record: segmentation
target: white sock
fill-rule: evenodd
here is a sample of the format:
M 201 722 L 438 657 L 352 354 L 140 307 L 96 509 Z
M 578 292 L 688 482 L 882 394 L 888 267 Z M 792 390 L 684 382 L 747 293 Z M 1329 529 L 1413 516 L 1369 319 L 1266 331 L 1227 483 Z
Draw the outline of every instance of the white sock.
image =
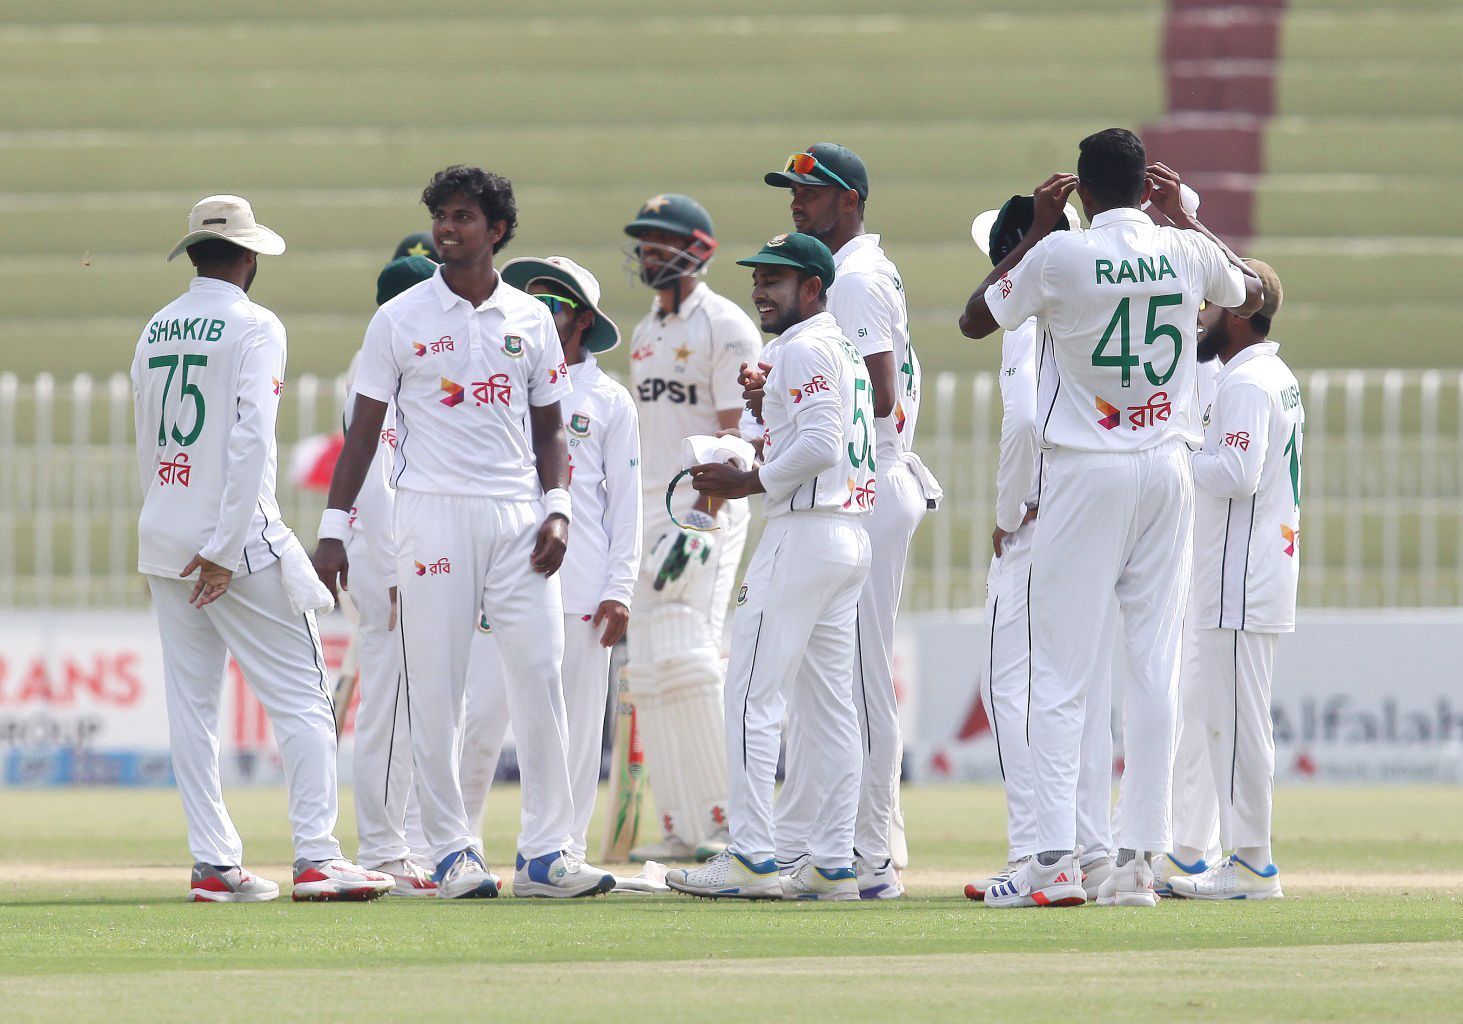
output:
M 1185 864 L 1193 864 L 1201 860 L 1205 859 L 1205 851 L 1200 849 L 1181 845 L 1176 845 L 1173 854 L 1175 859 Z
M 1235 855 L 1258 871 L 1262 871 L 1268 866 L 1273 864 L 1271 846 L 1267 844 L 1263 846 L 1242 847 L 1236 848 Z

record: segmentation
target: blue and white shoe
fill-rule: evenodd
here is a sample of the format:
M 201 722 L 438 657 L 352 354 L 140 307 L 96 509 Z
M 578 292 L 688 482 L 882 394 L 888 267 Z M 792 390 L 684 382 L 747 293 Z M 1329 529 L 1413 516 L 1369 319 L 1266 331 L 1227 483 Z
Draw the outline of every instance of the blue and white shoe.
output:
M 1255 900 L 1280 899 L 1284 896 L 1276 866 L 1272 863 L 1261 869 L 1257 869 L 1237 856 L 1232 855 L 1200 874 L 1174 878 L 1171 883 L 1173 896 L 1192 899 L 1213 900 Z
M 754 863 L 736 853 L 728 851 L 717 855 L 697 869 L 673 869 L 667 873 L 666 883 L 672 890 L 700 897 L 779 900 L 783 898 L 783 887 L 780 881 L 777 860 L 771 859 Z
M 1204 858 L 1186 864 L 1169 852 L 1155 858 L 1152 866 L 1154 874 L 1154 892 L 1161 897 L 1169 897 L 1174 895 L 1170 884 L 1174 878 L 1199 875 L 1208 870 L 1210 866 Z
M 571 898 L 608 893 L 615 888 L 615 877 L 610 873 L 587 864 L 567 852 L 555 852 L 526 860 L 521 854 L 517 855 L 513 891 L 514 897 Z
M 802 864 L 792 875 L 780 877 L 783 898 L 788 900 L 857 901 L 861 898 L 858 877 L 852 866 L 829 869 L 814 866 L 810 860 Z
M 437 897 L 451 899 L 496 898 L 501 887 L 501 879 L 489 871 L 480 853 L 472 846 L 448 855 L 439 862 L 433 874 Z
M 902 898 L 905 893 L 898 870 L 893 866 L 892 858 L 886 858 L 881 864 L 875 864 L 856 856 L 854 862 L 854 869 L 857 880 L 859 898 L 865 900 Z

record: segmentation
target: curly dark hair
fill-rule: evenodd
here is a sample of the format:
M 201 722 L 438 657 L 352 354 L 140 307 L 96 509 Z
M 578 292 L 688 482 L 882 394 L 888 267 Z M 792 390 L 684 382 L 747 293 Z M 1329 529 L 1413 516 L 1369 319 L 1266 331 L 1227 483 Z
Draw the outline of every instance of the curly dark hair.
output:
M 506 231 L 494 248 L 495 254 L 507 245 L 514 236 L 517 223 L 517 209 L 511 182 L 503 177 L 478 167 L 453 165 L 435 174 L 422 193 L 422 203 L 431 211 L 435 211 L 450 195 L 457 194 L 477 202 L 489 223 L 500 221 L 506 223 Z

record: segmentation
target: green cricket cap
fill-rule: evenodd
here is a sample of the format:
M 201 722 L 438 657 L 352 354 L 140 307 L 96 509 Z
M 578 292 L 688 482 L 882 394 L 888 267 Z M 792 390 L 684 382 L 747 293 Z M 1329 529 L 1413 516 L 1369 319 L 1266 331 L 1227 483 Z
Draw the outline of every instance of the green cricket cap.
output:
M 441 260 L 435 246 L 434 240 L 430 232 L 417 232 L 408 235 L 402 239 L 396 248 L 393 259 L 400 259 L 410 256 L 425 257 L 439 264 Z
M 417 284 L 430 278 L 436 273 L 437 265 L 426 257 L 414 255 L 393 260 L 378 274 L 376 300 L 379 306 Z
M 833 255 L 825 244 L 813 236 L 801 233 L 779 234 L 769 240 L 756 255 L 735 262 L 739 265 L 750 267 L 763 266 L 784 266 L 796 268 L 819 278 L 824 288 L 830 287 L 834 280 L 835 270 Z
M 832 143 L 817 143 L 802 151 L 816 158 L 820 166 L 815 166 L 809 174 L 800 174 L 787 169 L 767 173 L 764 177 L 765 183 L 775 187 L 790 188 L 796 185 L 832 186 L 840 187 L 834 175 L 850 188 L 854 189 L 862 199 L 867 199 L 869 194 L 869 179 L 865 164 L 857 154 L 844 146 Z
M 704 235 L 706 240 L 714 240 L 715 235 L 712 221 L 708 212 L 698 201 L 686 195 L 670 193 L 662 193 L 651 197 L 642 204 L 634 220 L 624 227 L 625 234 L 638 238 L 647 230 L 660 230 L 690 238 Z

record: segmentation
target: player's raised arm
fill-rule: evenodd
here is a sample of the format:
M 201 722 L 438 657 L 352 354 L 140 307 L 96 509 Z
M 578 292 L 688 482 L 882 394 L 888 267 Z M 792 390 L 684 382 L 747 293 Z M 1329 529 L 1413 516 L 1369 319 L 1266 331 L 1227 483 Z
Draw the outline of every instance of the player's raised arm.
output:
M 1196 232 L 1213 242 L 1234 269 L 1238 269 L 1244 280 L 1244 301 L 1239 305 L 1224 305 L 1241 317 L 1249 317 L 1259 310 L 1264 301 L 1264 290 L 1260 277 L 1217 236 L 1206 227 L 1183 206 L 1181 190 L 1182 183 L 1178 174 L 1161 161 L 1147 167 L 1153 205 L 1171 221 L 1175 227 Z
M 1032 225 L 1013 250 L 988 274 L 968 299 L 958 324 L 962 334 L 970 339 L 982 339 L 1003 325 L 1010 330 L 1038 311 L 1034 308 L 1018 317 L 1004 320 L 991 309 L 988 290 L 1001 281 L 1002 287 L 995 293 L 1003 300 L 1011 298 L 1017 278 L 1016 271 L 1021 268 L 1026 255 L 1064 219 L 1066 200 L 1078 184 L 1076 174 L 1056 173 L 1033 191 L 1035 207 Z M 1025 290 L 1033 301 L 1039 300 L 1039 266 L 1036 286 Z M 1015 309 L 1021 303 L 1013 301 L 1008 307 Z

